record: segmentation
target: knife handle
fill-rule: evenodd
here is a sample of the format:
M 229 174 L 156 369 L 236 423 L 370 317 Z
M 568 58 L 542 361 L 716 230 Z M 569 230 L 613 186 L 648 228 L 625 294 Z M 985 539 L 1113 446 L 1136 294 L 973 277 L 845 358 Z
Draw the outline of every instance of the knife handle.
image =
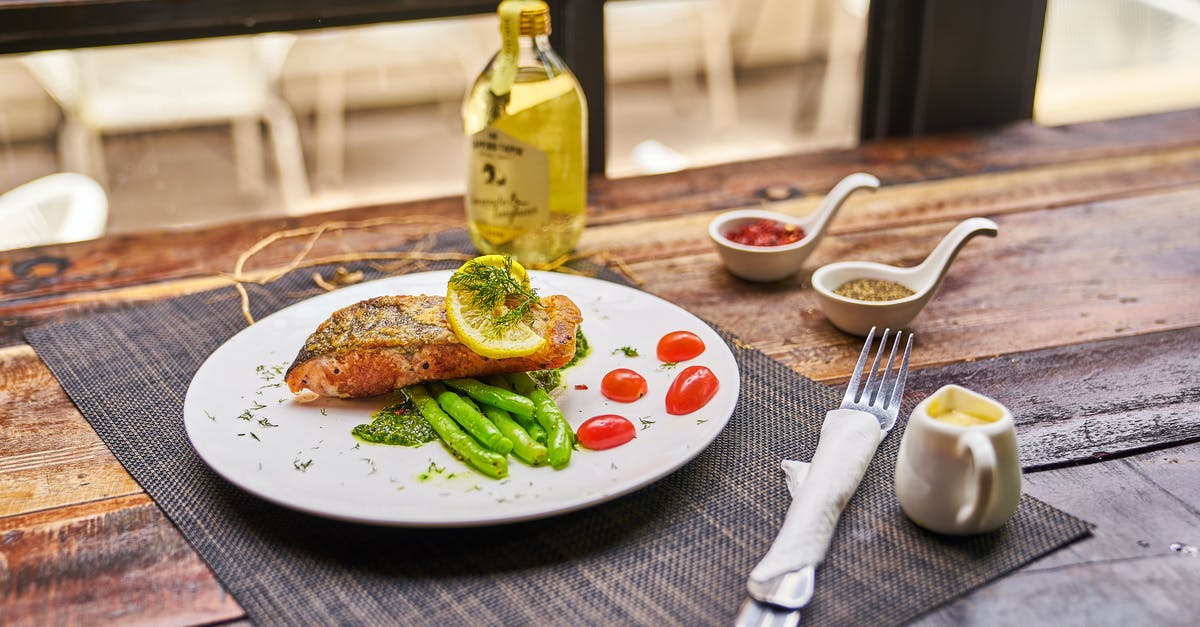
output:
M 828 412 L 822 427 L 818 445 L 805 477 L 792 490 L 793 500 L 782 527 L 767 554 L 749 575 L 751 580 L 762 582 L 806 566 L 815 566 L 823 560 L 843 509 L 855 492 L 882 438 L 883 433 L 876 418 L 867 412 L 847 409 L 837 409 Z

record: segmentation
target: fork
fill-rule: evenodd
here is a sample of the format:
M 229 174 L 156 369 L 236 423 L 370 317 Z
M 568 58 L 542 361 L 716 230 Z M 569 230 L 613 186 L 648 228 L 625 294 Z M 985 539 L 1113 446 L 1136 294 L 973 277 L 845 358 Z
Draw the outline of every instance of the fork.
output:
M 842 511 L 856 490 L 879 444 L 896 422 L 905 385 L 913 338 L 909 332 L 900 365 L 893 378 L 891 372 L 904 333 L 897 332 L 883 370 L 878 368 L 887 345 L 890 331 L 885 329 L 864 383 L 862 379 L 876 331 L 874 326 L 868 334 L 839 408 L 826 413 L 817 449 L 810 464 L 785 459 L 782 465 L 789 478 L 788 484 L 793 500 L 779 534 L 764 558 L 751 573 L 747 583 L 750 598 L 742 606 L 736 625 L 795 625 L 799 623 L 800 611 L 812 598 L 816 566 L 823 560 Z

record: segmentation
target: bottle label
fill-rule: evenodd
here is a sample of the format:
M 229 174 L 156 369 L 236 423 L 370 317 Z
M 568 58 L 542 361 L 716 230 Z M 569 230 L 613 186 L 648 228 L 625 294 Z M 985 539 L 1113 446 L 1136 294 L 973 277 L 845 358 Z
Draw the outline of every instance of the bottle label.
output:
M 506 243 L 526 232 L 537 228 L 549 221 L 549 161 L 547 155 L 536 147 L 512 137 L 493 127 L 489 127 L 471 136 L 468 183 L 466 197 L 467 216 L 481 235 L 490 242 L 497 245 Z

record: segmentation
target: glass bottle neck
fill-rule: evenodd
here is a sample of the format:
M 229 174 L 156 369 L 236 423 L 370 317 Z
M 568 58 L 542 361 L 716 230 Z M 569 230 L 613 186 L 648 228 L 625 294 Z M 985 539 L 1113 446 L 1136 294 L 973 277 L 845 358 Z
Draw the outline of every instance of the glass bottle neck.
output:
M 519 46 L 519 55 L 522 60 L 537 58 L 538 56 L 553 52 L 548 35 L 539 35 L 529 36 L 521 35 L 518 40 Z
M 547 34 L 530 36 L 520 36 L 518 42 L 518 66 L 526 68 L 532 67 L 549 68 L 556 75 L 566 70 L 565 64 L 552 48 Z

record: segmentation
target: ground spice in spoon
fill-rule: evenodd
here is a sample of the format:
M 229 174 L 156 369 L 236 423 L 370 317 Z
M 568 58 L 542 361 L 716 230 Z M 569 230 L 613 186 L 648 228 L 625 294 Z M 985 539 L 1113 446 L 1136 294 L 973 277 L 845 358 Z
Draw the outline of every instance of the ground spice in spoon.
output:
M 834 293 L 844 297 L 858 300 L 879 302 L 897 300 L 913 295 L 915 292 L 901 284 L 890 281 L 875 279 L 856 279 L 847 282 L 835 289 Z

